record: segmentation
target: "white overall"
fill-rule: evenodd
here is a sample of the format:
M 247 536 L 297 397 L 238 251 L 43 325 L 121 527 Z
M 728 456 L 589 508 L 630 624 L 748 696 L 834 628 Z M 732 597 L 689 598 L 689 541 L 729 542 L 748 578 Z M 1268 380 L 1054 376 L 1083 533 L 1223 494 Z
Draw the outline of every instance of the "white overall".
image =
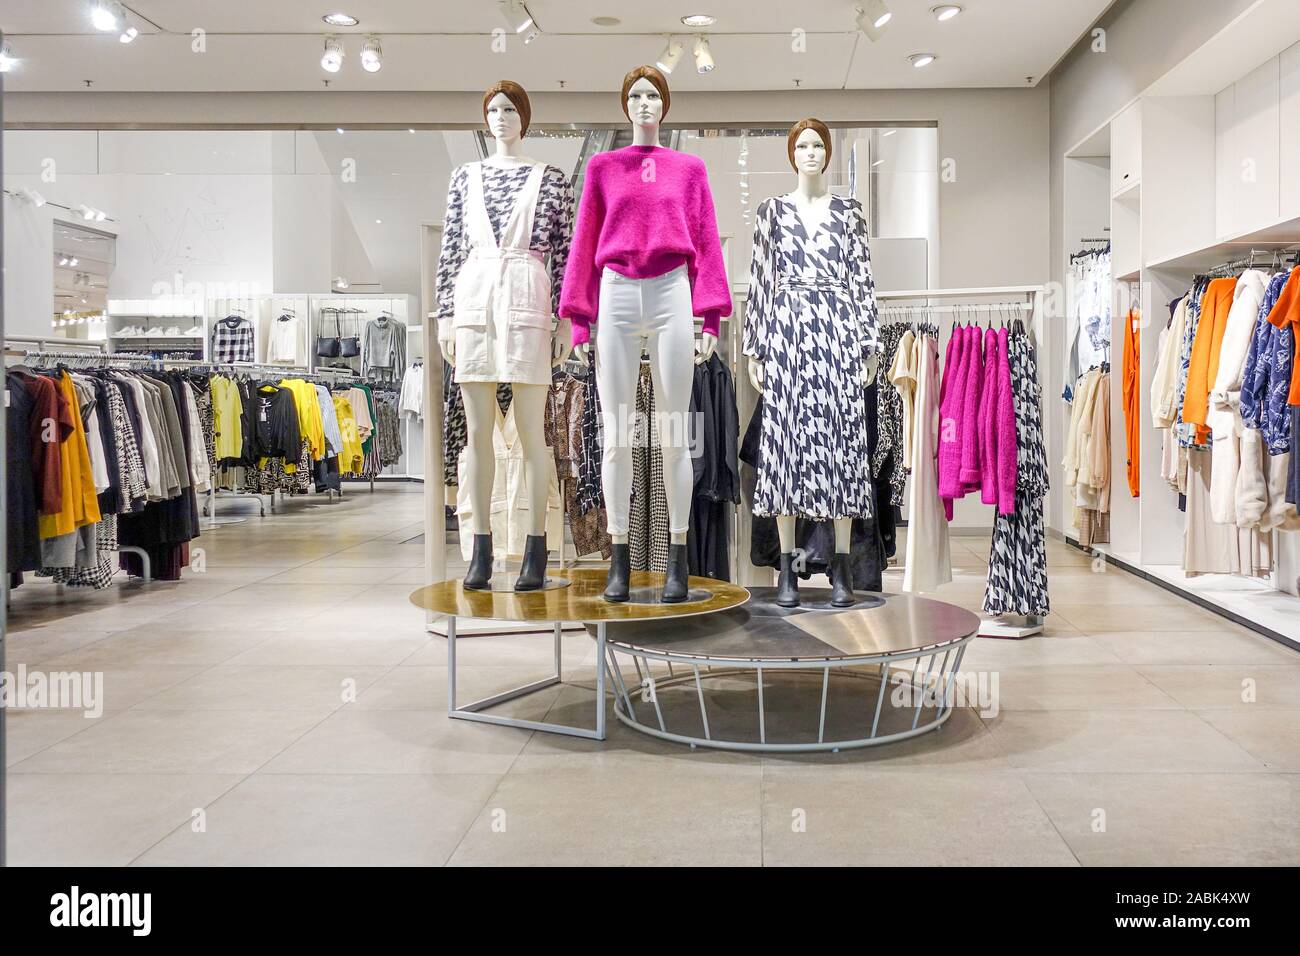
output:
M 549 385 L 551 380 L 552 288 L 540 254 L 530 249 L 537 200 L 545 166 L 534 164 L 503 228 L 499 244 L 496 238 L 484 204 L 481 162 L 467 165 L 468 183 L 465 212 L 467 232 L 471 246 L 469 257 L 455 280 L 453 322 L 456 382 L 502 382 Z

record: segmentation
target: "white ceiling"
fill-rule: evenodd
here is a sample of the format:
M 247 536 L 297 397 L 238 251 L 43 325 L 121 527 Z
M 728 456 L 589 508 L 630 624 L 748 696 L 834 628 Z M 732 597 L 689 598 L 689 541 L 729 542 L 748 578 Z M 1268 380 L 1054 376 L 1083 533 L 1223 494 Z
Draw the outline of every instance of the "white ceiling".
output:
M 16 92 L 85 90 L 85 80 L 104 91 L 310 91 L 328 88 L 350 91 L 477 91 L 506 76 L 535 91 L 564 89 L 597 91 L 616 88 L 628 67 L 656 59 L 670 31 L 688 39 L 686 54 L 670 79 L 674 90 L 853 89 L 964 87 L 1022 87 L 1046 74 L 1114 0 L 960 0 L 965 12 L 950 22 L 938 23 L 928 11 L 937 0 L 886 0 L 895 14 L 880 42 L 872 43 L 854 29 L 852 0 L 548 0 L 526 0 L 544 35 L 526 47 L 510 34 L 505 52 L 492 51 L 492 31 L 504 25 L 495 0 L 129 0 L 141 35 L 129 46 L 91 27 L 89 0 L 2 0 L 0 24 L 21 63 L 4 77 L 5 89 Z M 679 20 L 690 13 L 712 13 L 718 22 L 707 31 L 717 67 L 711 75 L 697 75 L 690 54 L 690 33 Z M 347 58 L 340 73 L 329 75 L 318 65 L 325 35 L 343 35 Z M 383 39 L 384 67 L 376 75 L 363 72 L 358 57 L 365 35 L 373 31 Z M 360 19 L 358 27 L 332 31 L 320 18 L 338 9 Z M 906 58 L 917 51 L 938 54 L 936 63 L 914 70 Z M 206 32 L 206 53 L 191 52 L 191 30 Z M 791 50 L 794 30 L 806 32 L 806 53 Z M 619 26 L 603 27 L 591 22 L 595 16 L 619 17 Z

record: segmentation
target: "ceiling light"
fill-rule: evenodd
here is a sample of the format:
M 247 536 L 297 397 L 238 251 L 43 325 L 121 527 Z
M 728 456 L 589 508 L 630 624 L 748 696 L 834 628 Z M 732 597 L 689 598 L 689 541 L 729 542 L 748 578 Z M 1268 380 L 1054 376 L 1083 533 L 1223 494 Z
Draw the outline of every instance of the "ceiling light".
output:
M 873 42 L 879 39 L 882 34 L 884 27 L 892 20 L 892 13 L 885 4 L 883 0 L 863 0 L 857 8 L 856 22 L 859 29 Z
M 96 210 L 94 214 L 94 220 L 101 222 L 107 218 L 106 213 L 102 210 Z
M 94 210 L 83 204 L 79 204 L 73 211 L 80 215 L 83 220 L 91 220 L 94 216 Z
M 377 219 L 375 220 L 376 224 L 382 224 L 382 219 Z
M 928 66 L 937 59 L 936 55 L 931 53 L 916 53 L 909 56 L 908 58 L 914 68 L 922 68 Z
M 408 128 L 408 133 L 413 134 L 417 131 L 413 128 Z
M 336 133 L 340 135 L 344 134 L 345 130 L 341 127 L 337 127 L 339 128 L 336 128 Z
M 371 35 L 365 42 L 361 55 L 362 68 L 367 72 L 374 73 L 379 71 L 382 66 L 382 51 L 379 37 Z
M 119 41 L 124 44 L 130 44 L 139 34 L 138 29 L 133 25 L 127 24 L 119 36 Z
M 325 14 L 322 18 L 324 22 L 332 26 L 355 26 L 359 23 L 358 19 L 348 14 L 340 12 Z
M 18 61 L 13 55 L 11 46 L 8 40 L 4 40 L 0 45 L 0 73 L 9 72 Z
M 944 22 L 952 19 L 962 12 L 962 7 L 955 4 L 944 4 L 931 8 L 931 12 L 939 22 Z
M 69 258 L 65 255 L 60 258 L 58 265 L 63 266 L 67 266 L 69 262 Z
M 685 25 L 691 27 L 707 27 L 715 24 L 717 18 L 711 15 L 705 14 L 695 14 L 681 17 L 681 22 Z
M 710 51 L 707 36 L 701 35 L 696 39 L 694 47 L 694 55 L 697 72 L 702 75 L 713 71 L 715 63 Z
M 69 266 L 76 267 L 79 263 L 79 259 L 74 256 L 69 259 L 67 263 Z
M 330 37 L 325 40 L 325 49 L 320 61 L 321 67 L 329 73 L 338 73 L 343 64 L 344 54 L 342 42 L 338 38 Z
M 618 26 L 622 22 L 620 18 L 613 16 L 597 16 L 592 18 L 592 23 L 597 26 L 608 27 Z
M 677 65 L 684 50 L 684 44 L 670 37 L 664 50 L 656 61 L 658 68 L 667 74 L 671 74 Z
M 335 287 L 341 290 L 349 288 L 350 284 L 348 279 L 340 275 L 334 278 L 334 283 Z
M 110 0 L 95 0 L 92 6 L 91 17 L 93 26 L 98 30 L 105 32 L 110 32 L 118 30 L 119 24 L 119 17 L 122 11 L 119 4 Z
M 522 35 L 526 44 L 530 42 L 538 36 L 539 32 L 531 15 L 520 0 L 499 0 L 499 6 L 502 14 L 511 30 L 517 34 Z

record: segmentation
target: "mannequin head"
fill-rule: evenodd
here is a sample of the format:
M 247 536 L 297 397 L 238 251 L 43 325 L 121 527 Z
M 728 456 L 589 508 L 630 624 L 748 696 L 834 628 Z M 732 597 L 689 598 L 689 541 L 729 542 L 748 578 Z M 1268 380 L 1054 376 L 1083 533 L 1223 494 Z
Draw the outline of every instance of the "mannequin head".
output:
M 625 114 L 634 125 L 640 127 L 658 127 L 668 112 L 671 99 L 666 77 L 654 66 L 643 65 L 633 69 L 625 76 L 622 87 L 622 103 Z
M 820 176 L 828 167 L 831 156 L 831 138 L 828 126 L 814 118 L 807 118 L 797 122 L 792 126 L 788 136 L 788 153 L 791 164 L 795 171 L 806 176 Z
M 491 135 L 499 141 L 512 141 L 520 139 L 526 134 L 531 118 L 531 109 L 528 94 L 519 84 L 509 80 L 500 80 L 485 92 L 483 102 L 484 121 Z

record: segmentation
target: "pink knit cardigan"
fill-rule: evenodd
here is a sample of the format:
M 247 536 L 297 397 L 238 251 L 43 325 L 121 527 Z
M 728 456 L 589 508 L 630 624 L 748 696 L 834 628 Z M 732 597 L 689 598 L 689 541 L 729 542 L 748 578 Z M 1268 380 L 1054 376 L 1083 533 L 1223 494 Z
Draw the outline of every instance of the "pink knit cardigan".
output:
M 953 517 L 953 501 L 977 490 L 985 504 L 995 504 L 1000 514 L 1014 513 L 1017 472 L 1017 439 L 1006 330 L 982 330 L 977 327 L 955 328 L 949 344 L 944 380 L 941 386 L 941 407 L 938 491 L 949 520 Z

